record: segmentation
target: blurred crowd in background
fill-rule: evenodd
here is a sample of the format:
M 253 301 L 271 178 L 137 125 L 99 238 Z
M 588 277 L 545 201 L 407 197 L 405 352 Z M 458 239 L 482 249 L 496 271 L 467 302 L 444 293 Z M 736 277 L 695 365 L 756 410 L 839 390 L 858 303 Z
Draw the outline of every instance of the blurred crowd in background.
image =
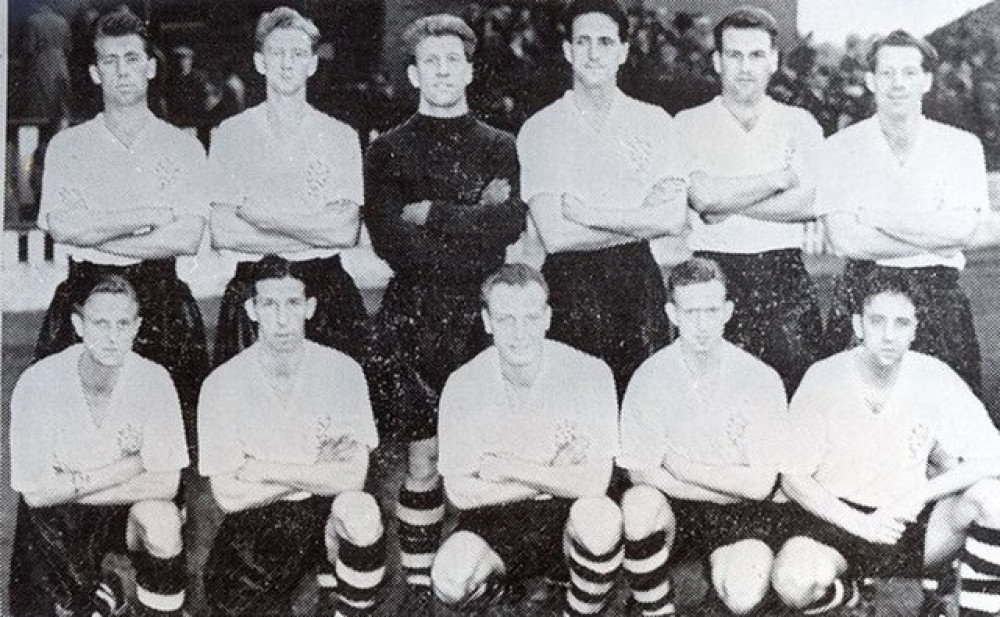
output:
M 562 57 L 557 3 L 469 3 L 461 14 L 481 38 L 475 61 L 477 79 L 470 90 L 470 102 L 476 114 L 495 125 L 515 132 L 527 117 L 559 97 L 568 85 L 569 69 Z M 48 133 L 99 112 L 99 93 L 87 77 L 88 39 L 97 12 L 87 0 L 74 0 L 72 12 L 54 10 L 44 1 L 11 38 L 12 60 L 9 117 L 30 119 Z M 718 91 L 717 77 L 712 67 L 712 24 L 706 16 L 637 9 L 630 11 L 630 54 L 620 80 L 625 93 L 663 107 L 671 114 L 711 99 Z M 985 145 L 989 167 L 1000 170 L 1000 26 L 971 22 L 943 28 L 930 37 L 942 56 L 932 91 L 924 102 L 928 116 L 977 134 Z M 151 104 L 156 112 L 177 125 L 200 127 L 205 140 L 210 127 L 264 98 L 246 52 L 199 57 L 197 40 L 159 50 L 161 70 Z M 773 98 L 811 110 L 828 135 L 873 113 L 871 97 L 864 84 L 866 37 L 851 35 L 841 45 L 814 44 L 807 32 L 794 48 L 784 50 L 781 69 L 770 84 Z M 321 70 L 311 85 L 310 98 L 317 107 L 354 125 L 364 137 L 392 126 L 413 112 L 415 94 L 396 79 L 373 69 L 368 76 L 341 83 L 325 75 L 322 67 L 338 61 L 331 42 L 319 47 Z

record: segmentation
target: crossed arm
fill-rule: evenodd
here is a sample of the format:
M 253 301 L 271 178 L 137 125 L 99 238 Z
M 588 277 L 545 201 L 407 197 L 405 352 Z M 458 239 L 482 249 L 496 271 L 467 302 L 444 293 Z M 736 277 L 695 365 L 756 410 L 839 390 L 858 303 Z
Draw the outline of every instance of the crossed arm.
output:
M 56 242 L 82 247 L 95 248 L 109 253 L 141 259 L 153 259 L 196 254 L 204 232 L 205 222 L 201 216 L 184 214 L 176 216 L 171 208 L 156 206 L 135 208 L 112 212 L 103 212 L 92 209 L 81 198 L 70 207 L 50 213 L 47 220 L 50 233 Z
M 24 493 L 25 502 L 32 507 L 45 507 L 74 502 L 92 505 L 108 505 L 125 504 L 154 499 L 171 499 L 176 493 L 179 480 L 179 472 L 146 472 L 139 454 L 130 454 L 120 460 L 98 468 L 86 471 L 57 469 L 50 483 L 43 487 Z
M 242 205 L 218 203 L 213 204 L 211 220 L 212 247 L 249 252 L 281 252 L 298 251 L 316 248 L 344 248 L 356 245 L 360 229 L 360 205 L 350 200 L 340 199 L 308 211 L 287 209 L 275 207 L 265 208 L 257 204 Z
M 675 498 L 720 503 L 731 503 L 741 500 L 763 500 L 770 496 L 777 483 L 777 469 L 768 466 L 730 465 L 708 465 L 692 461 L 668 449 L 660 467 L 630 470 L 630 476 L 634 482 L 650 485 Z

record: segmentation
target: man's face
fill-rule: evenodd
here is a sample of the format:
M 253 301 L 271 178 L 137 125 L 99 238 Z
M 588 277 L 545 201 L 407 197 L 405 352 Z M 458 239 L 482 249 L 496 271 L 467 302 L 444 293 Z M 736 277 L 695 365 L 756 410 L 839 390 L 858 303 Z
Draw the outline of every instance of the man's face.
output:
M 563 43 L 564 55 L 573 68 L 574 82 L 590 87 L 616 85 L 618 69 L 626 60 L 628 53 L 628 45 L 619 38 L 618 25 L 611 17 L 602 13 L 589 13 L 577 16 L 573 22 L 571 40 Z
M 681 343 L 689 350 L 700 353 L 713 351 L 722 343 L 725 325 L 732 316 L 733 308 L 732 302 L 726 300 L 726 289 L 719 280 L 711 280 L 677 287 L 673 293 L 673 301 L 667 304 L 667 313 L 670 319 L 678 329 Z
M 750 102 L 758 100 L 765 94 L 770 78 L 778 68 L 778 53 L 768 32 L 760 29 L 726 28 L 722 35 L 722 47 L 713 54 L 713 61 L 717 72 L 719 73 L 724 94 L 742 102 Z
M 131 349 L 141 323 L 136 302 L 127 295 L 119 293 L 106 293 L 101 292 L 90 295 L 80 313 L 72 315 L 72 322 L 88 353 L 98 363 L 105 366 L 120 366 Z
M 274 91 L 283 95 L 292 95 L 304 91 L 308 80 L 317 70 L 318 59 L 313 50 L 311 40 L 305 32 L 294 28 L 279 28 L 274 30 L 266 37 L 260 50 L 254 54 L 254 63 L 257 71 L 265 77 L 268 91 Z
M 490 292 L 488 297 L 487 308 L 483 310 L 482 315 L 486 331 L 493 335 L 493 341 L 503 362 L 514 367 L 530 366 L 541 359 L 545 336 L 550 324 L 551 313 L 544 290 L 538 284 L 532 283 L 524 287 L 501 284 L 494 287 Z
M 472 65 L 467 58 L 462 40 L 455 35 L 426 37 L 418 43 L 414 51 L 414 62 L 408 68 L 408 77 L 412 85 L 419 90 L 421 101 L 432 109 L 449 110 L 464 106 L 466 102 L 466 89 L 471 84 L 473 72 Z
M 917 319 L 914 305 L 908 297 L 895 293 L 880 293 L 868 299 L 864 306 L 860 315 L 854 315 L 853 322 L 854 331 L 868 355 L 882 365 L 888 367 L 898 364 L 909 349 L 915 337 L 917 325 Z
M 932 83 L 932 75 L 924 70 L 922 66 L 923 57 L 919 49 L 912 47 L 903 47 L 887 46 L 879 49 L 876 57 L 875 70 L 865 74 L 866 84 L 875 96 L 877 113 L 895 117 L 910 117 L 921 113 L 923 96 L 930 90 Z
M 255 284 L 256 295 L 246 301 L 245 307 L 250 318 L 258 324 L 258 341 L 275 352 L 289 352 L 298 349 L 305 339 L 305 323 L 315 312 L 315 298 L 306 298 L 304 282 L 294 278 L 287 277 L 278 279 L 264 279 Z
M 105 109 L 115 107 L 125 107 L 146 103 L 149 81 L 156 75 L 156 62 L 147 55 L 144 42 L 137 34 L 114 37 L 101 37 L 94 40 L 95 54 L 95 63 L 88 68 L 92 81 L 101 87 Z

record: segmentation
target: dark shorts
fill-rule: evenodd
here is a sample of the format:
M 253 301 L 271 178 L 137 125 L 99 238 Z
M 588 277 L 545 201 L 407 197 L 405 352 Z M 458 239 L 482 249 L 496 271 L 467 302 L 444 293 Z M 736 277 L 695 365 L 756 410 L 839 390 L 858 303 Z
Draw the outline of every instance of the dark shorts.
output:
M 745 540 L 759 540 L 776 552 L 793 531 L 793 522 L 788 504 L 765 501 L 750 501 L 724 505 L 715 503 L 668 498 L 677 526 L 670 558 L 670 562 L 707 559 L 716 549 Z
M 542 271 L 550 288 L 550 302 L 553 317 L 548 336 L 604 360 L 612 368 L 620 401 L 630 377 L 641 363 L 671 341 L 671 328 L 665 312 L 666 296 L 663 275 L 646 241 L 592 251 L 574 251 L 547 255 Z
M 35 361 L 63 350 L 79 341 L 70 319 L 74 305 L 82 301 L 101 276 L 113 274 L 124 276 L 135 287 L 140 306 L 141 325 L 133 347 L 135 352 L 165 367 L 169 373 L 177 390 L 181 405 L 189 453 L 193 466 L 196 461 L 197 450 L 196 407 L 201 384 L 208 372 L 209 363 L 204 326 L 198 305 L 187 285 L 176 276 L 175 259 L 145 260 L 136 265 L 123 267 L 71 261 L 67 279 L 58 286 L 42 324 L 35 352 Z
M 847 576 L 855 578 L 869 577 L 878 578 L 900 577 L 921 578 L 924 571 L 924 548 L 928 522 L 936 503 L 926 505 L 914 523 L 908 524 L 899 541 L 893 545 L 871 543 L 807 511 L 797 504 L 790 504 L 795 527 L 795 535 L 808 537 L 837 551 L 848 563 Z M 848 505 L 865 513 L 873 512 L 875 508 L 855 504 L 846 500 L 841 500 Z
M 45 508 L 25 508 L 25 526 L 20 532 L 30 535 L 37 551 L 36 573 L 47 597 L 65 607 L 72 607 L 75 612 L 88 614 L 95 591 L 102 579 L 101 562 L 108 552 L 127 553 L 126 529 L 130 506 L 93 506 L 77 504 L 64 504 Z
M 836 284 L 826 332 L 827 353 L 832 355 L 855 344 L 851 320 L 852 315 L 858 311 L 865 292 L 864 281 L 871 273 L 878 271 L 906 276 L 916 294 L 915 301 L 919 323 L 911 349 L 938 358 L 950 366 L 970 387 L 978 397 L 982 391 L 980 347 L 976 335 L 969 301 L 959 282 L 960 272 L 955 268 L 940 266 L 917 268 L 896 268 L 878 265 L 874 262 L 849 260 Z
M 554 498 L 546 500 L 531 500 L 496 506 L 484 507 L 460 512 L 456 531 L 468 531 L 482 538 L 502 559 L 509 579 L 519 581 L 559 571 L 564 565 L 563 535 L 573 502 L 571 499 Z
M 793 394 L 809 366 L 823 355 L 823 323 L 813 282 L 803 263 L 801 249 L 786 249 L 753 254 L 732 254 L 709 252 L 697 252 L 696 256 L 708 258 L 717 262 L 727 277 L 727 292 L 735 305 L 733 317 L 726 326 L 725 338 L 759 358 L 777 371 L 782 378 L 788 397 Z
M 282 616 L 291 614 L 290 604 L 293 593 L 303 577 L 326 559 L 324 533 L 332 502 L 331 498 L 313 497 L 299 502 L 279 502 L 266 506 L 226 515 L 214 539 L 204 570 L 205 591 L 211 614 L 217 616 Z
M 364 333 L 364 324 L 367 314 L 361 295 L 350 275 L 343 269 L 339 255 L 331 257 L 292 262 L 292 272 L 304 281 L 308 295 L 316 299 L 316 313 L 306 322 L 306 337 L 311 341 L 340 350 L 356 359 L 360 359 Z M 245 301 L 252 296 L 252 273 L 255 262 L 239 262 L 233 277 L 227 285 L 222 298 L 213 354 L 215 367 L 220 365 L 254 343 L 257 337 L 256 323 L 249 318 L 244 307 Z
M 453 371 L 469 361 L 488 346 L 489 340 L 482 325 L 479 282 L 450 285 L 397 277 L 388 284 L 379 312 L 370 321 L 364 365 L 380 436 L 387 441 L 406 443 L 436 437 L 438 402 L 446 381 Z

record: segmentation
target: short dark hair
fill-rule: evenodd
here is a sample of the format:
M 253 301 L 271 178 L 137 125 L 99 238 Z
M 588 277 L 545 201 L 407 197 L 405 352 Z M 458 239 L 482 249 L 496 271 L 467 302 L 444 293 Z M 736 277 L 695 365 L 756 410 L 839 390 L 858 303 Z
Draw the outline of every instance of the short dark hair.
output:
M 513 263 L 503 265 L 487 277 L 482 284 L 480 297 L 483 308 L 488 309 L 488 302 L 489 296 L 493 289 L 500 285 L 504 285 L 525 288 L 534 283 L 541 287 L 547 300 L 549 296 L 549 287 L 543 275 L 533 267 L 520 263 Z
M 93 42 L 91 48 L 91 64 L 96 63 L 96 43 L 98 39 L 131 36 L 137 36 L 143 41 L 145 51 L 148 57 L 154 57 L 154 48 L 145 22 L 130 9 L 123 5 L 114 10 L 103 14 L 95 22 L 93 32 Z
M 477 36 L 464 20 L 452 14 L 442 13 L 427 16 L 417 19 L 406 28 L 402 36 L 403 45 L 408 55 L 411 64 L 415 62 L 415 51 L 420 42 L 427 38 L 436 37 L 454 36 L 461 41 L 465 52 L 466 59 L 471 61 L 478 42 Z
M 778 26 L 776 20 L 769 12 L 756 7 L 744 6 L 729 13 L 720 20 L 714 28 L 713 32 L 716 50 L 722 52 L 723 34 L 726 29 L 754 29 L 764 31 L 770 35 L 772 47 L 775 47 L 778 33 Z
M 309 39 L 314 51 L 320 39 L 320 32 L 313 21 L 303 16 L 298 12 L 291 8 L 283 6 L 262 14 L 259 19 L 255 29 L 255 48 L 257 52 L 262 52 L 264 42 L 271 33 L 279 29 L 294 29 L 303 32 Z
M 904 30 L 899 29 L 877 39 L 872 43 L 866 56 L 869 71 L 876 72 L 877 66 L 878 52 L 885 47 L 911 47 L 917 49 L 922 55 L 921 68 L 928 73 L 933 73 L 936 69 L 939 62 L 939 55 L 936 49 L 926 40 L 915 36 Z
M 673 266 L 667 278 L 668 301 L 673 302 L 678 288 L 690 285 L 715 281 L 719 281 L 725 289 L 728 298 L 728 288 L 726 276 L 716 261 L 706 258 L 694 257 Z
M 252 296 L 257 297 L 257 283 L 266 280 L 290 278 L 303 282 L 306 297 L 313 297 L 311 286 L 308 281 L 297 273 L 293 263 L 282 257 L 273 254 L 262 257 L 252 268 L 251 275 Z
M 99 294 L 124 295 L 133 301 L 138 309 L 139 303 L 137 293 L 133 285 L 124 276 L 117 274 L 107 274 L 100 277 L 81 299 L 73 305 L 73 312 L 77 314 L 82 314 L 83 308 L 92 296 Z
M 624 42 L 628 40 L 629 28 L 628 17 L 616 0 L 574 0 L 564 10 L 561 21 L 564 30 L 563 34 L 565 41 L 572 41 L 573 35 L 573 25 L 576 19 L 583 15 L 594 13 L 604 14 L 610 18 L 617 24 L 620 41 Z
M 915 311 L 919 309 L 916 294 L 916 289 L 906 269 L 898 269 L 899 271 L 878 268 L 867 274 L 862 280 L 862 296 L 861 303 L 855 307 L 855 312 L 861 316 L 874 297 L 884 294 L 906 297 L 914 306 Z

